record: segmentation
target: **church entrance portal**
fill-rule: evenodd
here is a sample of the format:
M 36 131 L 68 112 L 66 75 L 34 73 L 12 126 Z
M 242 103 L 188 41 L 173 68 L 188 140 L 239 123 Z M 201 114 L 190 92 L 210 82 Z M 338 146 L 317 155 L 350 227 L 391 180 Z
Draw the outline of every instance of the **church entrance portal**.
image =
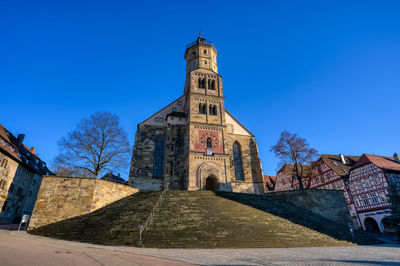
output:
M 216 187 L 217 183 L 215 176 L 208 176 L 206 180 L 206 190 L 216 191 Z

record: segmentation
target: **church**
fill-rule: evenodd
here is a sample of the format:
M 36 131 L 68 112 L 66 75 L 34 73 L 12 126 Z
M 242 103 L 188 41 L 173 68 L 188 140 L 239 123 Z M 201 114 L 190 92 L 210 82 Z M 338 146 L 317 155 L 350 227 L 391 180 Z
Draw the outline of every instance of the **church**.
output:
M 186 67 L 186 78 L 183 95 L 148 118 L 137 126 L 130 169 L 129 182 L 141 191 L 158 191 L 163 189 L 168 182 L 170 189 L 181 190 L 210 190 L 260 194 L 264 193 L 262 168 L 257 145 L 253 134 L 238 121 L 225 108 L 225 101 L 223 89 L 222 78 L 218 73 L 217 57 L 218 52 L 213 43 L 199 36 L 196 41 L 187 45 L 185 53 Z

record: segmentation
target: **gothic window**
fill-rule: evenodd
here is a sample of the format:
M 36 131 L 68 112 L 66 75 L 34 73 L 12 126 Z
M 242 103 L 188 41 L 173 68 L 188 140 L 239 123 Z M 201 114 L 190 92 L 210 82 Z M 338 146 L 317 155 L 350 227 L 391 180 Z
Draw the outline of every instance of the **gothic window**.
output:
M 241 155 L 240 146 L 238 142 L 235 142 L 233 145 L 233 153 L 235 172 L 235 176 L 236 180 L 244 180 L 244 178 L 242 166 L 242 159 Z
M 157 136 L 155 142 L 154 156 L 153 167 L 153 177 L 161 178 L 163 173 L 163 169 L 164 149 L 164 144 L 163 137 L 161 136 Z
M 209 136 L 207 139 L 207 148 L 211 148 L 212 146 L 212 140 Z

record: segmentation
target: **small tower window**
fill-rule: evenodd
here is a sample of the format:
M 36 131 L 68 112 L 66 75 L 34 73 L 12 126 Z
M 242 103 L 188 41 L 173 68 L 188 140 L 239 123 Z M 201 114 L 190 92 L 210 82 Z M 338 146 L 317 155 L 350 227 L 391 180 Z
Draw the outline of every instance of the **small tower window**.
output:
M 205 61 L 205 64 L 207 64 L 207 61 Z
M 199 113 L 204 114 L 206 114 L 206 104 L 199 103 Z
M 212 140 L 209 136 L 207 139 L 207 148 L 211 148 L 212 146 Z
M 204 52 L 205 55 L 207 52 L 206 48 L 203 52 Z
M 216 115 L 217 113 L 217 109 L 216 105 L 210 105 L 209 108 L 209 114 L 212 115 Z
M 210 89 L 213 90 L 215 90 L 215 80 L 212 80 L 211 83 Z
M 196 55 L 196 51 L 193 51 L 192 54 L 195 55 Z
M 205 79 L 199 78 L 198 81 L 198 88 L 205 88 Z

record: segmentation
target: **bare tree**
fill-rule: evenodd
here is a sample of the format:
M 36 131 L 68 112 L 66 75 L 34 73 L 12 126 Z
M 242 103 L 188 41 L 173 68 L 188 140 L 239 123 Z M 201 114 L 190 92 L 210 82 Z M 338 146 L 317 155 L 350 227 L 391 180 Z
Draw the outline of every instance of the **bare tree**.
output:
M 129 165 L 130 145 L 127 139 L 127 134 L 120 125 L 118 117 L 108 112 L 96 112 L 89 118 L 82 119 L 75 129 L 68 133 L 67 137 L 64 137 L 58 142 L 60 153 L 55 160 L 55 165 L 65 173 L 65 168 L 70 169 L 72 174 L 78 176 L 85 174 L 91 177 L 97 178 L 102 173 L 113 170 L 117 171 Z
M 287 131 L 283 131 L 276 145 L 272 146 L 271 149 L 280 160 L 279 167 L 283 166 L 286 164 L 291 166 L 288 168 L 289 174 L 292 179 L 292 186 L 296 180 L 299 184 L 299 189 L 309 188 L 311 182 L 312 174 L 309 164 L 318 157 L 318 153 L 316 149 L 310 148 L 305 139 L 299 137 L 295 134 L 293 134 Z

